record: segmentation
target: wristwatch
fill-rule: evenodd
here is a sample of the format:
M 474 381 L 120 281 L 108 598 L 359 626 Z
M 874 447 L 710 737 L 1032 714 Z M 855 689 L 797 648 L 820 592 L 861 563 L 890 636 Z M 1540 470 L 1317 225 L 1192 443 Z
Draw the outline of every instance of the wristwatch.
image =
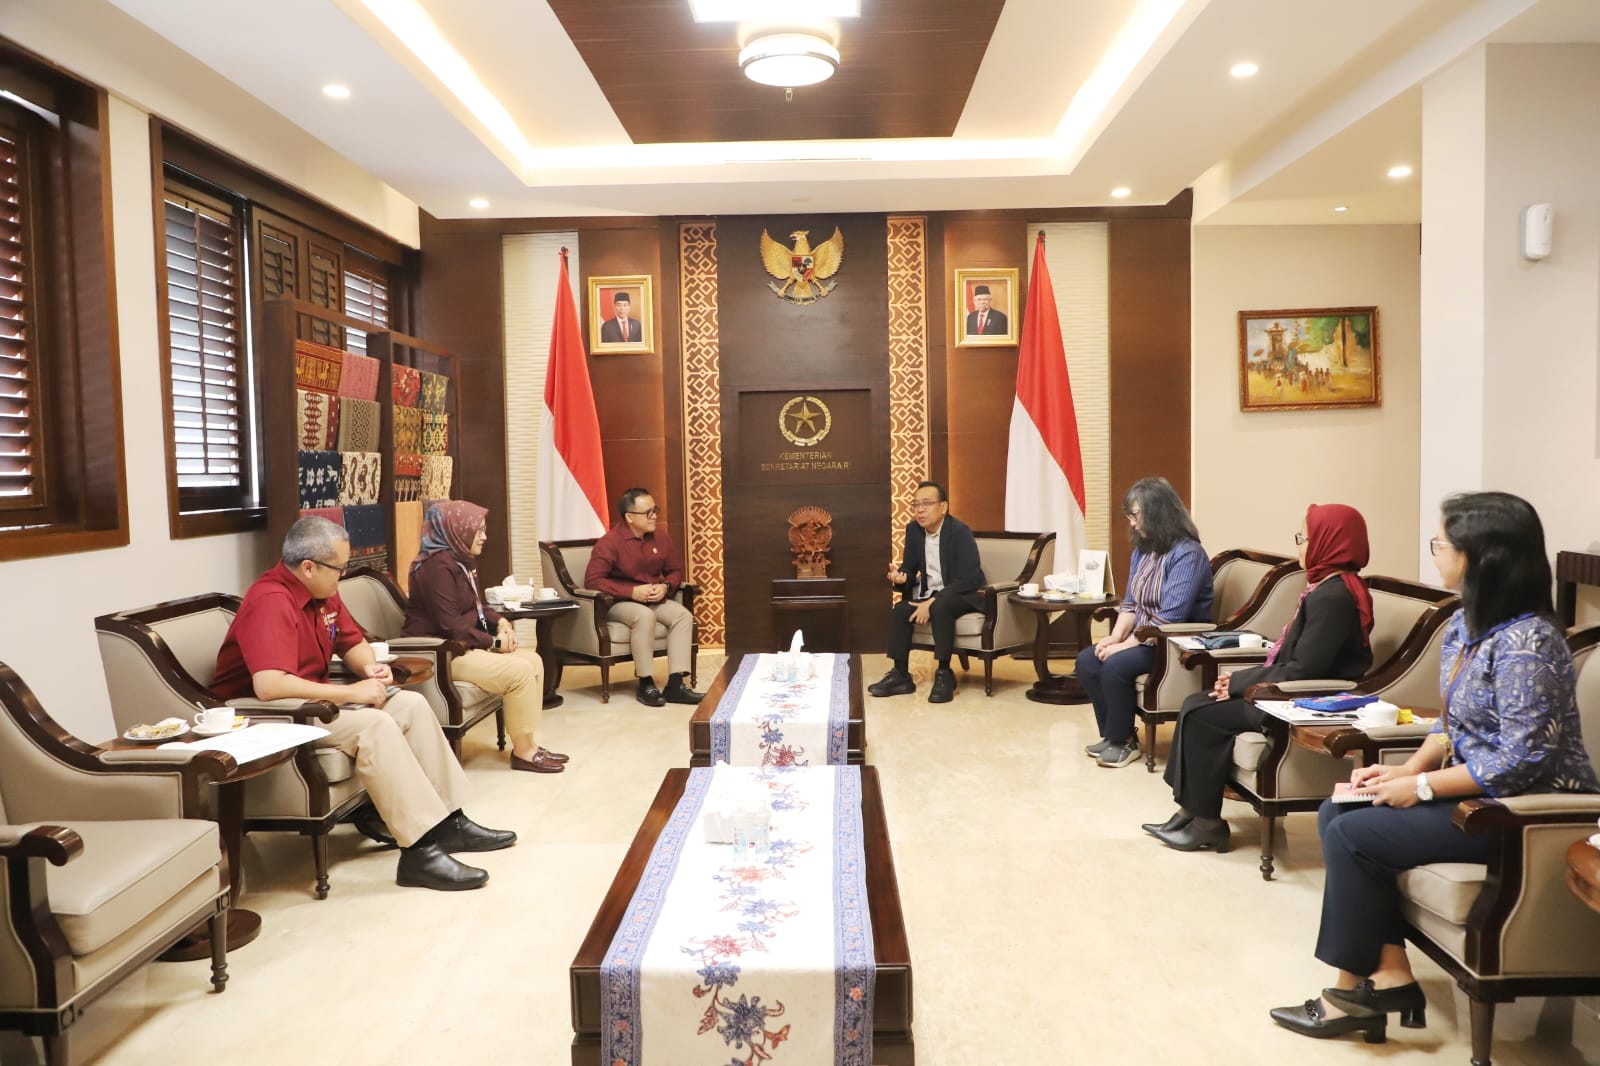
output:
M 1426 773 L 1420 773 L 1416 775 L 1415 791 L 1418 799 L 1423 802 L 1431 802 L 1434 798 L 1434 791 L 1428 782 Z

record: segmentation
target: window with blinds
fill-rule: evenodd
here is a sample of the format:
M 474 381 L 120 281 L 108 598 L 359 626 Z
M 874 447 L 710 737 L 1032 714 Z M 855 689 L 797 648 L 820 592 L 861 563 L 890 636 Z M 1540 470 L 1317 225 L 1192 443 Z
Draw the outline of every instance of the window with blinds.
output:
M 249 392 L 243 323 L 242 216 L 230 203 L 201 195 L 169 180 L 165 197 L 165 253 L 171 443 L 181 512 L 242 508 L 249 504 Z
M 30 328 L 29 251 L 27 237 L 27 167 L 24 155 L 24 139 L 7 125 L 0 124 L 0 509 L 11 510 L 37 507 L 42 503 L 43 489 L 40 463 L 41 427 L 37 374 L 39 367 Z
M 380 277 L 364 272 L 346 269 L 344 276 L 344 313 L 373 324 L 375 332 L 385 329 L 390 325 L 387 283 Z M 346 350 L 366 354 L 366 336 L 364 332 L 352 329 L 346 329 Z

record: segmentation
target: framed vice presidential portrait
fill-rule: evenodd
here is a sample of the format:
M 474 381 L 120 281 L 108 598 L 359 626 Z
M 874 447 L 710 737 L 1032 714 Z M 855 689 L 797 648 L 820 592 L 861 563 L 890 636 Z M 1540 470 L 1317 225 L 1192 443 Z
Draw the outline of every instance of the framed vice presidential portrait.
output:
M 588 299 L 590 354 L 650 353 L 654 351 L 652 280 L 648 275 L 629 276 L 592 276 L 588 278 Z
M 1002 269 L 975 269 L 957 268 L 954 273 L 956 347 L 994 347 L 1017 346 L 1019 335 L 1018 293 L 1019 287 L 1019 272 L 1018 268 Z

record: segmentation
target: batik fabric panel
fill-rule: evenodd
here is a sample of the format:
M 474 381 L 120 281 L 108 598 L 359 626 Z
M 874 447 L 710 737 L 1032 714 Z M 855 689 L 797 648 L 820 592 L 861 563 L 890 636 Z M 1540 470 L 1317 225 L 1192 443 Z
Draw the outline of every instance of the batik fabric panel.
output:
M 376 452 L 341 452 L 343 465 L 339 504 L 346 506 L 378 503 L 382 476 L 382 455 Z
M 417 406 L 421 388 L 421 376 L 419 371 L 414 368 L 398 366 L 392 367 L 392 388 L 394 405 L 413 409 Z
M 449 499 L 453 474 L 453 458 L 449 456 L 425 455 L 423 459 L 422 480 L 422 498 L 427 501 Z

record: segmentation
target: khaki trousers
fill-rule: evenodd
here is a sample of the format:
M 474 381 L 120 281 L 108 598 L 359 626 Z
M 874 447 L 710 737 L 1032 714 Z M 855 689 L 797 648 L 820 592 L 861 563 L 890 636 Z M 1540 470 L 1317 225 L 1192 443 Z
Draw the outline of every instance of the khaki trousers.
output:
M 669 599 L 657 604 L 649 605 L 631 601 L 615 603 L 608 612 L 608 617 L 627 626 L 630 631 L 630 644 L 637 678 L 653 677 L 654 664 L 654 627 L 658 621 L 667 628 L 667 650 L 670 672 L 687 675 L 689 671 L 693 628 L 693 614 L 679 602 Z
M 357 776 L 400 847 L 409 847 L 452 812 L 464 806 L 468 782 L 446 739 L 434 711 L 422 695 L 404 690 L 392 696 L 383 708 L 343 708 L 335 721 L 319 724 L 330 731 L 317 745 L 337 748 L 354 759 Z
M 542 661 L 536 652 L 520 646 L 516 651 L 504 654 L 481 649 L 472 649 L 452 660 L 450 667 L 452 679 L 471 683 L 487 692 L 503 696 L 506 728 L 512 736 L 536 734 L 542 715 L 544 672 Z

